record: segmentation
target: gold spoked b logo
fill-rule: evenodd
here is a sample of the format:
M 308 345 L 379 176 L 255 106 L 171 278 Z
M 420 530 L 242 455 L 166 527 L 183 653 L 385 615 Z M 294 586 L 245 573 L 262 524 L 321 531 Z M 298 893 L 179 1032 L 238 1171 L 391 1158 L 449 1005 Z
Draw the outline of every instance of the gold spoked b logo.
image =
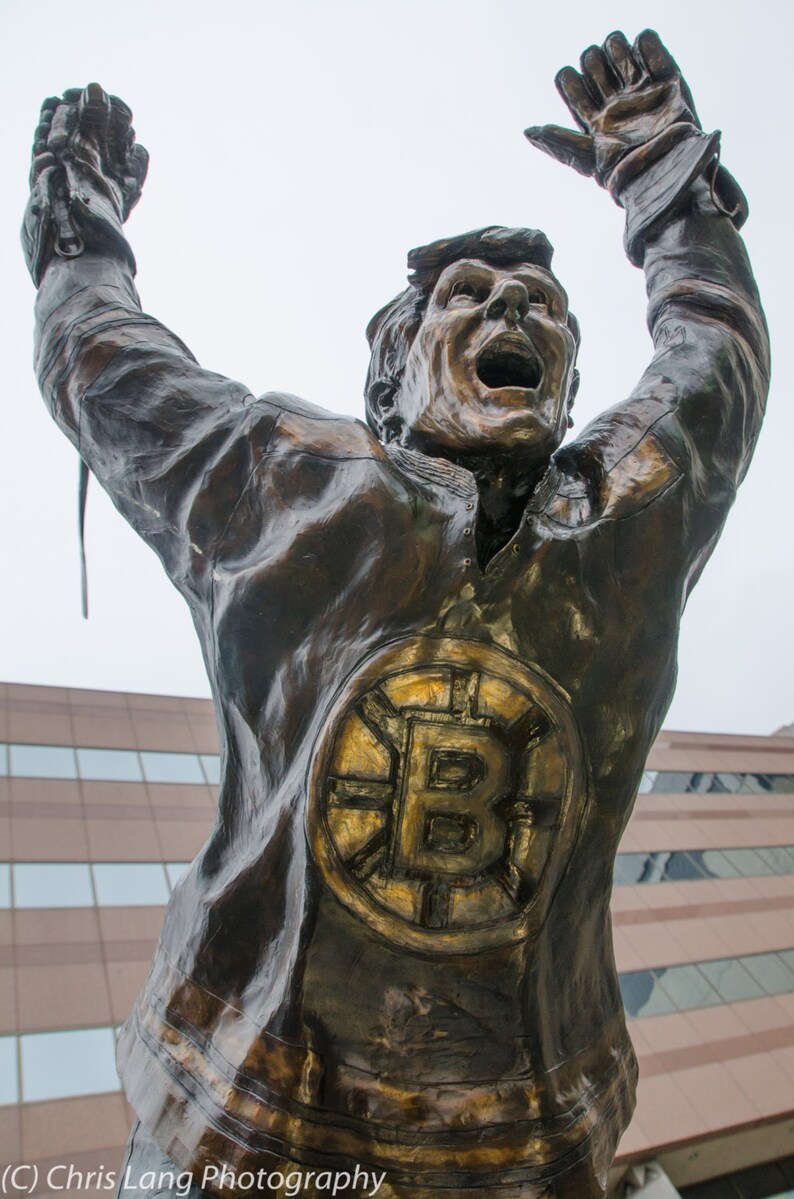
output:
M 461 639 L 415 638 L 394 644 L 367 661 L 343 687 L 314 755 L 308 821 L 311 846 L 324 877 L 339 900 L 378 932 L 405 948 L 444 953 L 472 952 L 530 936 L 542 924 L 554 886 L 567 864 L 585 796 L 581 746 L 567 698 L 544 673 L 519 661 L 495 646 Z

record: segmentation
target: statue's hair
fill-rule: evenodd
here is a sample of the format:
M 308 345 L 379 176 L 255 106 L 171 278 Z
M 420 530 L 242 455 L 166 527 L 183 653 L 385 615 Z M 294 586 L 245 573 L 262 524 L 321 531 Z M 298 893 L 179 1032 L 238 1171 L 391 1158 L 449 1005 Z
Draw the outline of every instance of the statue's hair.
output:
M 476 259 L 497 267 L 517 266 L 523 263 L 536 265 L 551 273 L 552 246 L 543 233 L 532 229 L 491 226 L 446 239 L 442 239 L 410 251 L 407 260 L 410 272 L 408 287 L 376 313 L 368 324 L 366 334 L 372 352 L 365 388 L 367 422 L 381 436 L 384 423 L 378 409 L 378 403 L 386 407 L 399 391 L 409 351 L 421 323 L 431 295 L 441 274 L 446 267 L 464 258 Z M 575 317 L 569 312 L 568 325 L 579 346 L 579 327 Z

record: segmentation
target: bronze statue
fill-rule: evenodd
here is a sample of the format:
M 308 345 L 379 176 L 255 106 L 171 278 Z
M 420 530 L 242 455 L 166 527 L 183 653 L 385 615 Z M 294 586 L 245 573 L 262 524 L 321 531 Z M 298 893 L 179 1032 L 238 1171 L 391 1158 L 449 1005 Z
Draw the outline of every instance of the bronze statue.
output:
M 191 1171 L 195 1190 L 244 1194 L 249 1173 L 266 1193 L 328 1193 L 330 1172 L 349 1176 L 338 1192 L 399 1197 L 588 1199 L 603 1195 L 613 1154 L 633 1109 L 636 1070 L 613 961 L 609 915 L 612 863 L 647 756 L 674 689 L 678 620 L 744 475 L 760 423 L 769 374 L 765 323 L 738 230 L 747 213 L 743 195 L 719 163 L 719 134 L 703 133 L 680 70 L 652 31 L 631 45 L 617 32 L 556 81 L 580 130 L 528 129 L 529 141 L 596 179 L 625 210 L 627 255 L 646 272 L 655 356 L 633 393 L 563 446 L 576 389 L 578 329 L 541 232 L 491 227 L 412 251 L 409 287 L 371 320 L 366 426 L 281 393 L 261 396 L 200 367 L 180 340 L 140 310 L 122 223 L 141 192 L 147 156 L 134 142 L 129 109 L 95 85 L 46 102 L 34 145 L 33 194 L 22 237 L 39 292 L 37 358 L 41 388 L 60 424 L 127 519 L 155 550 L 193 612 L 215 698 L 224 763 L 215 832 L 172 898 L 148 985 L 119 1039 L 119 1069 L 139 1121 L 127 1163 L 134 1180 L 157 1163 Z

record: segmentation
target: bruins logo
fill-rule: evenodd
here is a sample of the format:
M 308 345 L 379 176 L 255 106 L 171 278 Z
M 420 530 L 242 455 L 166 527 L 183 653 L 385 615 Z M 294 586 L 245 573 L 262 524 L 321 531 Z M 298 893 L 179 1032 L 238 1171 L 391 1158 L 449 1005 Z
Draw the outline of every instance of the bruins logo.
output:
M 539 926 L 571 850 L 585 791 L 580 743 L 567 700 L 546 675 L 492 646 L 465 640 L 418 638 L 396 644 L 366 662 L 344 688 L 314 755 L 308 823 L 312 848 L 325 878 L 339 900 L 381 934 L 405 948 L 453 953 L 479 950 L 530 936 Z

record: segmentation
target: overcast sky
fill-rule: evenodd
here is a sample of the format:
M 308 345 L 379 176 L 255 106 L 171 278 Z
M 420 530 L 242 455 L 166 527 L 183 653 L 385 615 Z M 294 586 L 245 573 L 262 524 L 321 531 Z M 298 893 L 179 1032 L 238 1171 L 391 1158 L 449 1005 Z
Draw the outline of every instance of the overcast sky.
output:
M 490 223 L 542 227 L 556 246 L 555 266 L 582 324 L 581 379 L 575 430 L 630 391 L 650 357 L 642 275 L 623 258 L 621 213 L 597 186 L 532 150 L 521 136 L 524 126 L 567 118 L 552 82 L 557 69 L 617 27 L 633 38 L 645 25 L 656 27 L 686 72 L 705 128 L 723 130 L 723 159 L 748 194 L 751 211 L 746 237 L 771 327 L 776 366 L 765 433 L 728 527 L 683 617 L 678 690 L 666 722 L 668 728 L 767 733 L 794 719 L 792 681 L 792 402 L 784 375 L 791 321 L 793 188 L 790 106 L 792 12 L 788 0 L 692 0 L 538 3 L 528 0 L 223 0 L 137 0 L 127 5 L 93 0 L 2 0 L 4 181 L 0 230 L 4 391 L 0 442 L 4 565 L 0 678 L 15 681 L 195 695 L 210 694 L 188 612 L 153 556 L 133 535 L 95 484 L 90 495 L 87 533 L 91 618 L 80 619 L 76 455 L 44 411 L 31 370 L 32 288 L 16 235 L 25 199 L 29 148 L 42 98 L 94 79 L 129 103 L 152 162 L 143 198 L 129 223 L 143 305 L 184 339 L 204 365 L 245 382 L 253 392 L 284 388 L 331 409 L 361 415 L 367 352 L 363 331 L 369 316 L 405 284 L 405 253 L 411 246 Z

